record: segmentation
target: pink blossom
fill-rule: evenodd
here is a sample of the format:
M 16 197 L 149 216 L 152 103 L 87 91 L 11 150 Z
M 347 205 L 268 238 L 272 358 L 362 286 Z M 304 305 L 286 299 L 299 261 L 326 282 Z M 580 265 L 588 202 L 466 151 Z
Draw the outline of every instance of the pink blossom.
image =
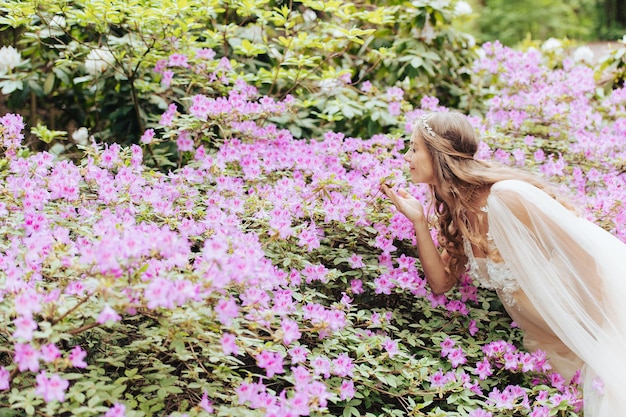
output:
M 441 356 L 444 357 L 448 356 L 449 353 L 452 352 L 454 346 L 455 346 L 456 342 L 447 336 L 446 339 L 440 343 L 441 348 L 442 348 L 441 352 Z
M 345 353 L 341 353 L 337 358 L 332 360 L 332 372 L 333 374 L 341 377 L 352 376 L 353 372 L 354 365 L 352 359 Z
M 21 371 L 29 370 L 36 373 L 39 369 L 39 361 L 40 355 L 39 351 L 34 348 L 29 344 L 15 343 L 15 353 L 14 360 L 18 365 L 18 369 Z
M 57 359 L 61 357 L 61 353 L 59 349 L 57 348 L 55 344 L 51 343 L 48 344 L 41 347 L 41 357 L 44 362 L 49 363 L 53 362 Z
M 283 336 L 283 343 L 287 346 L 297 340 L 301 337 L 301 332 L 299 331 L 299 327 L 297 322 L 293 320 L 287 318 L 283 318 L 281 324 L 281 328 Z
M 362 256 L 353 253 L 349 259 L 350 266 L 353 268 L 362 268 L 366 266 L 362 260 Z
M 41 371 L 36 378 L 37 385 L 35 389 L 35 394 L 42 396 L 45 402 L 49 402 L 56 400 L 62 403 L 65 399 L 65 392 L 69 385 L 68 381 L 61 378 L 57 374 L 53 374 L 50 378 L 47 377 L 45 371 Z
M 0 367 L 0 390 L 6 390 L 10 388 L 10 374 L 8 370 L 4 367 Z
M 203 59 L 212 60 L 215 56 L 216 54 L 214 50 L 210 48 L 202 48 L 196 50 L 196 56 Z
M 353 381 L 351 380 L 343 380 L 341 385 L 339 389 L 340 393 L 340 398 L 343 402 L 344 401 L 348 400 L 353 399 L 356 393 Z
M 309 394 L 304 390 L 297 390 L 293 396 L 288 402 L 288 406 L 289 412 L 284 415 L 303 416 L 310 415 L 311 412 L 309 404 Z M 292 412 L 294 414 L 288 414 Z
M 311 381 L 312 377 L 308 369 L 301 365 L 291 368 L 294 380 L 294 385 L 296 388 L 300 386 L 307 385 Z
M 288 351 L 291 357 L 291 360 L 292 364 L 302 363 L 306 361 L 306 358 L 308 353 L 306 349 L 304 347 L 300 346 L 296 346 L 294 347 L 293 347 Z
M 364 292 L 362 285 L 363 285 L 361 280 L 359 279 L 354 279 L 350 281 L 351 289 L 352 293 L 355 294 L 360 294 Z
M 194 147 L 194 142 L 192 138 L 190 133 L 186 131 L 181 131 L 178 136 L 176 142 L 178 150 L 181 152 L 193 151 Z
M 72 365 L 77 368 L 86 368 L 87 364 L 84 360 L 87 354 L 81 347 L 77 345 L 73 348 L 68 357 L 69 360 Z
M 319 409 L 327 407 L 327 401 L 331 396 L 327 389 L 326 384 L 319 381 L 313 381 L 308 387 L 308 392 L 311 404 L 318 404 L 313 408 Z
M 492 417 L 492 413 L 484 410 L 482 409 L 476 409 L 469 412 L 468 417 Z
M 31 341 L 33 336 L 33 332 L 37 329 L 38 325 L 30 316 L 19 316 L 14 319 L 15 330 L 12 336 L 17 339 L 17 338 L 21 338 L 27 341 Z
M 126 408 L 123 404 L 117 403 L 116 403 L 101 417 L 126 417 Z
M 239 354 L 239 349 L 236 343 L 236 338 L 234 334 L 228 333 L 223 333 L 221 340 L 221 344 L 222 350 L 224 354 L 228 355 L 232 354 L 237 355 Z
M 141 143 L 146 144 L 152 143 L 155 133 L 154 129 L 150 128 L 146 129 L 140 139 Z
M 264 350 L 256 356 L 256 360 L 257 364 L 260 368 L 265 369 L 267 377 L 270 378 L 276 374 L 284 373 L 283 362 L 283 358 L 280 353 Z
M 159 122 L 160 125 L 165 126 L 171 126 L 172 124 L 173 118 L 176 113 L 177 109 L 176 104 L 172 103 L 168 106 L 167 112 L 166 110 L 161 116 Z
M 330 378 L 331 370 L 331 362 L 326 356 L 320 355 L 311 360 L 311 366 L 316 376 L 317 375 L 322 375 L 326 378 Z
M 121 316 L 108 304 L 105 304 L 102 310 L 97 317 L 96 322 L 100 324 L 104 324 L 108 322 L 116 322 L 121 320 Z
M 205 412 L 209 413 L 213 413 L 214 411 L 214 407 L 213 409 L 212 403 L 208 398 L 208 394 L 205 390 L 204 392 L 198 407 L 202 408 Z
M 391 358 L 392 358 L 399 353 L 398 345 L 397 341 L 390 339 L 392 338 L 387 338 L 383 341 L 382 346 L 385 350 L 389 356 Z
M 458 366 L 467 362 L 467 360 L 463 351 L 461 348 L 456 348 L 458 349 L 453 349 L 448 356 L 448 359 L 452 366 L 454 368 L 459 367 Z
M 173 54 L 169 56 L 167 64 L 168 67 L 182 67 L 187 68 L 189 67 L 188 60 L 187 56 L 186 55 L 177 53 L 178 54 Z

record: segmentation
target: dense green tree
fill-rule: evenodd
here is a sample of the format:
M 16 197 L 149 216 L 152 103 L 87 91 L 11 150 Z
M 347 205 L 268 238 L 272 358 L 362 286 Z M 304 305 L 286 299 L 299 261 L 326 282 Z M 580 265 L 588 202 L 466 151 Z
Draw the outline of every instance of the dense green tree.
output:
M 545 40 L 551 37 L 560 38 L 570 38 L 588 40 L 595 38 L 594 27 L 598 14 L 596 1 L 591 0 L 481 0 L 474 2 L 477 17 L 476 22 L 477 37 L 479 41 L 500 40 L 503 44 L 514 45 L 525 39 Z M 610 0 L 605 0 L 608 4 Z

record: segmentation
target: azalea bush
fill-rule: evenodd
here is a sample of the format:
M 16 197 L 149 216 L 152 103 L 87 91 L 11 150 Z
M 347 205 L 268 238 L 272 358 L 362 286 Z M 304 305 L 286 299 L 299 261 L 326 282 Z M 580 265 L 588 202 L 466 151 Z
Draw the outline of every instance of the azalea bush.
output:
M 24 120 L 20 114 L 5 114 L 0 120 L 2 150 L 0 208 L 2 227 L 0 311 L 0 415 L 169 416 L 231 415 L 270 416 L 508 416 L 575 415 L 582 407 L 578 375 L 570 382 L 551 370 L 543 352 L 528 353 L 521 348 L 521 333 L 507 316 L 494 293 L 476 287 L 466 276 L 446 296 L 434 296 L 426 285 L 415 250 L 412 225 L 381 195 L 380 182 L 404 188 L 426 203 L 426 189 L 407 183 L 401 157 L 413 119 L 428 111 L 448 111 L 437 98 L 426 96 L 414 108 L 408 100 L 398 99 L 404 109 L 392 126 L 395 133 L 361 138 L 330 130 L 318 137 L 300 140 L 276 122 L 302 110 L 297 99 L 269 97 L 225 69 L 221 81 L 231 87 L 218 96 L 196 92 L 183 107 L 171 102 L 135 144 L 128 146 L 87 138 L 81 150 L 86 157 L 74 161 L 24 147 Z M 526 167 L 558 183 L 587 210 L 587 215 L 626 241 L 624 169 L 625 88 L 605 93 L 595 88 L 593 70 L 585 64 L 566 61 L 555 71 L 538 51 L 518 52 L 495 43 L 486 45 L 473 70 L 492 94 L 485 116 L 469 118 L 484 139 L 478 156 Z M 168 149 L 176 163 L 169 171 L 154 168 L 159 149 Z

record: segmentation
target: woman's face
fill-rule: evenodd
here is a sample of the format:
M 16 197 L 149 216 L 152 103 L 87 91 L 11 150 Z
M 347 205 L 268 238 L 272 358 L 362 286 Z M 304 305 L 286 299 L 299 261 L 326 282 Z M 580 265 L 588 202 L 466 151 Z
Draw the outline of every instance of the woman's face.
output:
M 413 134 L 410 140 L 409 147 L 403 158 L 408 162 L 411 178 L 414 183 L 435 184 L 435 178 L 433 164 L 426 148 L 426 145 L 420 133 L 416 131 Z

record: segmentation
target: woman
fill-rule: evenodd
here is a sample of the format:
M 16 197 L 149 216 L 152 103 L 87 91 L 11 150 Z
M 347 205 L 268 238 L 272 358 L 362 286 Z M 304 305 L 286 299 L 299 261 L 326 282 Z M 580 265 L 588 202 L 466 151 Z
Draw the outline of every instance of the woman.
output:
M 475 159 L 478 143 L 476 132 L 463 114 L 453 112 L 424 115 L 416 122 L 404 160 L 408 162 L 412 182 L 429 184 L 436 215 L 441 254 L 433 242 L 422 204 L 402 189 L 397 192 L 384 185 L 383 190 L 395 205 L 414 225 L 422 268 L 432 291 L 437 294 L 450 290 L 458 281 L 460 275 L 466 271 L 483 286 L 495 290 L 512 318 L 524 331 L 524 346 L 530 350 L 541 349 L 547 353 L 553 368 L 569 379 L 579 368 L 583 370 L 585 411 L 587 417 L 605 417 L 626 416 L 626 245 L 608 232 L 577 215 L 566 201 L 557 195 L 549 185 L 527 172 Z

